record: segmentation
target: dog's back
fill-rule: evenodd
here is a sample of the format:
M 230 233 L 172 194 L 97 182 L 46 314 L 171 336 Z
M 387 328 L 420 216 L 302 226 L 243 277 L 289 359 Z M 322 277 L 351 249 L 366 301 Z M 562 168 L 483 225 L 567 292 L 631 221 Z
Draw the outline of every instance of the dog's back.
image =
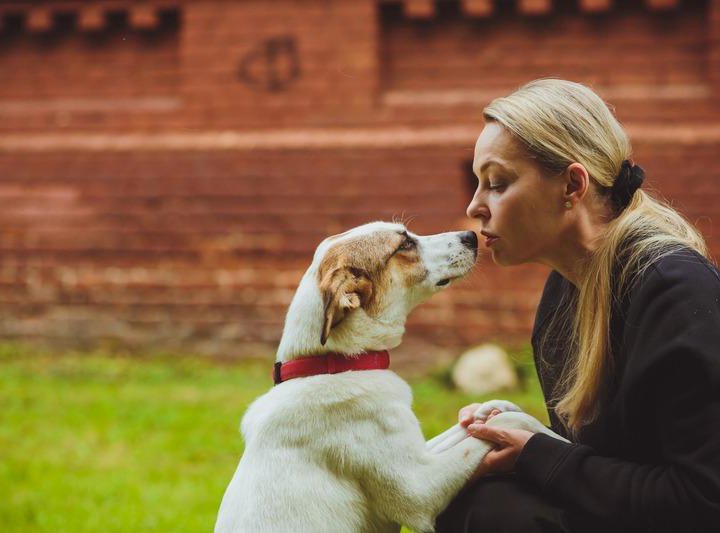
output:
M 223 498 L 215 529 L 216 533 L 243 532 L 347 532 L 398 531 L 398 526 L 374 512 L 373 498 L 383 497 L 363 483 L 363 469 L 374 462 L 393 459 L 390 450 L 387 458 L 367 457 L 368 439 L 383 439 L 399 415 L 405 420 L 411 403 L 411 393 L 406 383 L 389 370 L 368 371 L 316 376 L 288 382 L 271 390 L 252 404 L 243 418 L 242 430 L 246 445 L 245 453 Z

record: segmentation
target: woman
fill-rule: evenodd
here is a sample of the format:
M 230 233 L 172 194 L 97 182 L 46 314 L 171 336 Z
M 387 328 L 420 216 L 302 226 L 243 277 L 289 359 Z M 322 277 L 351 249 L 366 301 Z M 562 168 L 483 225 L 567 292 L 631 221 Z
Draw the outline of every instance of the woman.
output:
M 461 409 L 460 418 L 471 434 L 497 445 L 478 468 L 479 481 L 466 489 L 438 519 L 438 531 L 536 532 L 653 531 L 720 531 L 720 275 L 707 258 L 702 236 L 676 212 L 642 191 L 643 170 L 632 162 L 629 138 L 603 101 L 586 86 L 566 81 L 545 79 L 532 82 L 507 97 L 496 99 L 484 111 L 486 124 L 476 143 L 474 165 L 479 185 L 466 213 L 479 222 L 494 261 L 501 266 L 536 262 L 552 268 L 536 316 L 532 342 L 537 367 L 553 430 L 572 440 L 572 444 L 524 431 L 499 431 L 471 419 L 476 405 Z

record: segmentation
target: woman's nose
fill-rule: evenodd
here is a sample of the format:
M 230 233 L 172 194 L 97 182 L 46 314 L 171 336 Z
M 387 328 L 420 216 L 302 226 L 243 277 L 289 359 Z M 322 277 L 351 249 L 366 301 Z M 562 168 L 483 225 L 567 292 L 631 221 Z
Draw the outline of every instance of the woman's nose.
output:
M 485 204 L 477 194 L 476 194 L 471 201 L 467 208 L 466 213 L 468 217 L 473 219 L 478 218 L 485 220 L 489 218 L 490 214 L 489 210 Z

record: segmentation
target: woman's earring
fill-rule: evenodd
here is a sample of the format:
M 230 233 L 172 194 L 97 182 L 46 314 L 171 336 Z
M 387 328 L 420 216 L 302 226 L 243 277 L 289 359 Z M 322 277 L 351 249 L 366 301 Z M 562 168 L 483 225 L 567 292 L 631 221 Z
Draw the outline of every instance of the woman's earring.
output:
M 566 201 L 564 204 L 564 207 L 567 209 L 571 209 L 572 207 L 572 203 L 570 201 Z

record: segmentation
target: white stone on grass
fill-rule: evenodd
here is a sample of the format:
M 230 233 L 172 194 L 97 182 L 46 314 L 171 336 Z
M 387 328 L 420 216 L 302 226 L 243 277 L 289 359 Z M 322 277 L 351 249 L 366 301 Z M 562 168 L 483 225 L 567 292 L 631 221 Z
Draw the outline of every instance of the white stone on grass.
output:
M 487 394 L 498 391 L 518 388 L 518 377 L 510 358 L 502 348 L 493 344 L 484 344 L 469 350 L 459 357 L 452 370 L 452 379 L 457 388 L 464 392 L 478 395 Z

